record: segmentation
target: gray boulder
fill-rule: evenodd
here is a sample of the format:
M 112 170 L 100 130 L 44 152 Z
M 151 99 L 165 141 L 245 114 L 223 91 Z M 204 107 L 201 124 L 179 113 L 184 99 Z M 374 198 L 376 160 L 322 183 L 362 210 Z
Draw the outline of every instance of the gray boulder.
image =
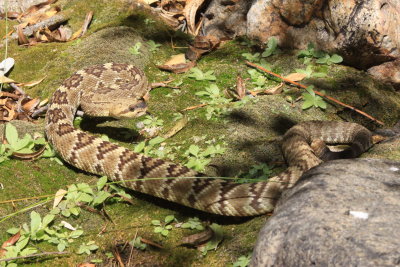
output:
M 400 162 L 375 159 L 332 160 L 307 172 L 296 186 L 285 192 L 276 207 L 274 215 L 266 222 L 259 235 L 253 254 L 251 266 L 400 266 Z

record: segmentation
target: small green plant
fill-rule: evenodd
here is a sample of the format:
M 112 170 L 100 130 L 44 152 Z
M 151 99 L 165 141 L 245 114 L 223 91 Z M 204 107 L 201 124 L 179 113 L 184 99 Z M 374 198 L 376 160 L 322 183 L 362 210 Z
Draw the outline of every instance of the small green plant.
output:
M 275 55 L 281 53 L 280 49 L 278 47 L 278 42 L 276 38 L 274 37 L 270 37 L 267 44 L 267 47 L 261 55 L 263 57 L 268 57 L 272 55 Z
M 155 23 L 155 21 L 151 19 L 147 18 L 144 20 L 144 22 L 147 26 L 148 25 Z
M 326 73 L 320 72 L 313 72 L 312 65 L 307 65 L 306 69 L 296 69 L 294 70 L 298 73 L 302 73 L 307 75 L 306 76 L 307 78 L 314 77 L 319 78 L 326 77 Z
M 159 154 L 161 153 L 157 152 L 160 145 L 160 144 L 166 139 L 160 136 L 158 136 L 148 141 L 143 141 L 138 144 L 135 146 L 133 151 L 137 153 L 143 153 L 144 155 L 151 156 L 163 157 L 163 154 L 165 153 Z
M 162 222 L 159 220 L 152 220 L 151 224 L 155 226 L 154 231 L 155 233 L 159 233 L 163 236 L 165 237 L 168 236 L 169 232 L 173 228 L 172 225 L 169 225 L 175 220 L 176 220 L 174 215 L 169 215 L 164 218 L 164 222 Z
M 194 230 L 195 229 L 200 231 L 205 229 L 204 228 L 200 220 L 196 217 L 193 218 L 189 218 L 189 220 L 181 225 L 182 228 L 186 229 L 190 229 Z
M 315 93 L 313 90 L 313 86 L 310 86 L 306 88 L 307 93 L 306 91 L 302 94 L 304 101 L 302 105 L 302 109 L 307 109 L 313 106 L 316 107 L 318 107 L 322 109 L 326 109 L 327 105 L 323 98 L 315 94 Z
M 206 112 L 206 116 L 207 120 L 225 115 L 230 109 L 231 108 L 227 105 L 233 100 L 225 97 L 224 96 L 216 84 L 211 84 L 210 86 L 205 88 L 205 90 L 201 91 L 195 93 L 196 95 L 201 97 L 207 103 Z
M 146 115 L 142 121 L 141 121 L 145 127 L 146 127 L 150 128 L 163 126 L 164 122 L 163 120 L 158 118 L 159 117 L 154 116 Z
M 158 48 L 161 47 L 161 44 L 158 44 L 153 41 L 154 40 L 149 40 L 147 43 L 147 44 L 149 47 L 150 52 L 155 52 L 160 49 Z
M 260 60 L 260 55 L 262 54 L 258 53 L 253 53 L 255 54 L 247 53 L 243 53 L 241 54 L 247 61 L 254 62 L 259 62 Z
M 267 180 L 271 175 L 272 173 L 272 167 L 264 163 L 256 165 L 255 165 L 251 167 L 249 171 L 247 173 L 241 174 L 238 176 L 242 178 L 237 179 L 237 183 L 249 183 L 263 181 Z
M 199 146 L 195 145 L 190 145 L 189 149 L 183 153 L 187 156 L 188 160 L 186 164 L 184 165 L 188 167 L 188 168 L 192 168 L 197 171 L 203 171 L 205 167 L 211 160 L 211 158 L 219 154 L 222 154 L 227 150 L 219 145 L 209 145 L 205 150 L 201 150 Z
M 232 267 L 247 267 L 249 264 L 251 259 L 251 255 L 250 254 L 246 256 L 240 256 L 237 261 L 232 264 Z
M 214 233 L 212 238 L 206 244 L 200 248 L 200 252 L 201 251 L 203 256 L 205 256 L 209 250 L 216 250 L 223 239 L 223 231 L 221 226 L 215 223 L 214 223 L 209 226 L 213 232 Z
M 188 75 L 189 78 L 193 78 L 199 81 L 201 80 L 205 80 L 214 81 L 216 80 L 216 76 L 214 74 L 213 76 L 214 70 L 210 70 L 206 72 L 205 73 L 198 68 L 196 67 L 195 67 L 191 69 L 189 74 Z
M 316 50 L 313 44 L 309 43 L 307 48 L 308 49 L 299 51 L 298 56 L 299 58 L 303 58 L 304 60 L 303 64 L 309 64 L 312 58 L 317 58 L 316 63 L 321 64 L 326 64 L 328 65 L 340 63 L 344 60 L 343 59 L 342 57 L 336 54 L 330 55 L 324 51 Z
M 147 248 L 147 244 L 144 243 L 140 240 L 143 239 L 139 236 L 137 237 L 131 241 L 130 240 L 129 244 L 137 249 L 141 250 L 145 250 Z
M 343 60 L 344 59 L 340 56 L 336 54 L 331 55 L 326 54 L 325 56 L 317 59 L 316 62 L 316 63 L 321 64 L 326 64 L 328 65 L 341 63 Z
M 92 254 L 91 253 L 99 248 L 95 243 L 95 241 L 90 241 L 85 244 L 81 244 L 77 252 L 77 254 L 82 254 L 86 253 L 88 255 Z
M 97 182 L 97 190 L 95 191 L 86 183 L 73 184 L 69 186 L 64 198 L 50 213 L 55 215 L 60 214 L 65 217 L 78 216 L 82 212 L 80 207 L 82 204 L 90 206 L 94 208 L 98 207 L 99 205 L 103 203 L 113 195 L 112 198 L 118 201 L 120 198 L 113 196 L 120 196 L 125 198 L 131 199 L 131 196 L 125 193 L 123 189 L 118 187 L 114 185 L 109 185 L 109 190 L 105 191 L 103 190 L 107 182 L 107 177 L 103 176 Z
M 51 148 L 46 142 L 44 138 L 42 137 L 35 139 L 34 140 L 30 134 L 26 134 L 22 139 L 19 138 L 17 130 L 13 124 L 7 123 L 5 127 L 5 137 L 8 144 L 0 144 L 0 163 L 10 159 L 10 158 L 14 152 L 24 154 L 34 153 L 36 147 L 41 146 L 45 146 L 45 150 L 41 156 L 42 157 L 54 157 L 55 155 L 54 151 Z
M 141 42 L 137 42 L 136 44 L 129 48 L 129 52 L 134 55 L 139 55 L 141 54 L 140 50 L 142 46 L 142 43 Z

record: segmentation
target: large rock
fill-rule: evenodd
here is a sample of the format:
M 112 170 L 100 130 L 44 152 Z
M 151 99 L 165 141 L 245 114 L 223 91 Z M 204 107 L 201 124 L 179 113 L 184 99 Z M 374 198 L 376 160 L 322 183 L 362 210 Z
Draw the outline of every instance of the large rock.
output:
M 400 58 L 400 0 L 388 1 L 381 0 L 377 1 L 370 0 L 366 1 L 314 0 L 303 1 L 271 0 L 238 1 L 213 0 L 205 13 L 206 18 L 204 25 L 206 33 L 226 37 L 233 37 L 239 35 L 246 35 L 251 38 L 265 42 L 274 35 L 279 41 L 281 46 L 292 48 L 305 48 L 311 42 L 317 45 L 319 49 L 333 53 L 338 53 L 343 56 L 346 63 L 362 69 L 366 69 Z M 392 79 L 387 75 L 383 75 L 382 79 L 400 87 L 397 76 Z M 381 79 L 380 69 L 373 69 L 369 72 L 376 77 Z M 400 72 L 400 67 L 395 64 L 396 71 Z
M 325 163 L 307 172 L 297 185 L 284 193 L 277 205 L 274 214 L 266 223 L 260 232 L 250 266 L 400 266 L 400 162 L 375 159 L 354 159 L 352 160 L 338 160 Z

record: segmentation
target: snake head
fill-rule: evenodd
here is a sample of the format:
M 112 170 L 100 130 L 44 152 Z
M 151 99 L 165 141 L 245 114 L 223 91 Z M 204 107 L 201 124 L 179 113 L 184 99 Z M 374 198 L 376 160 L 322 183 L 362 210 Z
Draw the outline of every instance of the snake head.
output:
M 132 118 L 139 117 L 145 114 L 146 114 L 147 109 L 147 105 L 145 100 L 143 99 L 139 99 L 136 103 L 128 105 L 128 107 L 123 103 L 117 103 L 110 111 L 110 117 L 117 118 L 115 119 L 126 118 Z

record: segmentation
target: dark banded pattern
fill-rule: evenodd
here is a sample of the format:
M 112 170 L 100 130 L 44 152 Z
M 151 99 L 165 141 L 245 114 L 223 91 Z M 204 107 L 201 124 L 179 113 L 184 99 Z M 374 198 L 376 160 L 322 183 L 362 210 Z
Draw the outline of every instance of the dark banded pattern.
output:
M 122 114 L 129 107 L 145 108 L 143 98 L 148 92 L 147 78 L 139 68 L 124 64 L 108 63 L 80 70 L 67 79 L 54 94 L 46 118 L 46 133 L 49 141 L 64 160 L 78 168 L 100 175 L 106 175 L 111 180 L 122 181 L 125 187 L 211 213 L 233 216 L 250 216 L 262 214 L 272 211 L 277 200 L 283 190 L 294 185 L 304 172 L 322 162 L 316 155 L 328 158 L 334 155 L 324 144 L 350 144 L 350 149 L 340 156 L 357 156 L 367 150 L 371 145 L 371 133 L 365 128 L 357 124 L 342 122 L 325 122 L 315 121 L 302 123 L 293 127 L 284 135 L 282 149 L 289 166 L 287 170 L 265 182 L 246 184 L 237 184 L 231 181 L 219 179 L 204 179 L 200 177 L 193 179 L 184 178 L 201 176 L 201 174 L 184 166 L 159 159 L 147 157 L 91 135 L 73 127 L 73 117 L 79 105 L 87 114 L 95 116 L 108 116 L 112 115 L 131 116 L 137 115 L 136 113 Z M 164 179 L 150 180 L 137 180 L 141 178 L 155 178 L 164 177 Z

